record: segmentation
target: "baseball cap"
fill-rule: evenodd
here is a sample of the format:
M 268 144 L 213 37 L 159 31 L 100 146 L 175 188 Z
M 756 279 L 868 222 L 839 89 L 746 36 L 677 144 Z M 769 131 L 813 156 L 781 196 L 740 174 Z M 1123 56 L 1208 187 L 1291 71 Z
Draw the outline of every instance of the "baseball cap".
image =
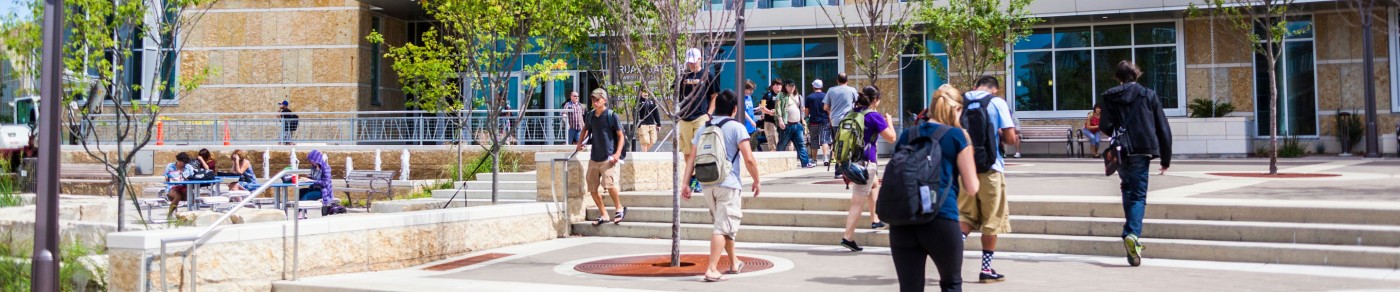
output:
M 285 100 L 277 104 L 284 106 L 289 105 L 289 101 Z
M 815 79 L 811 84 L 813 88 L 822 88 L 823 86 L 823 81 L 819 79 Z
M 701 60 L 701 51 L 697 48 L 691 48 L 686 51 L 685 59 L 686 63 L 699 63 Z

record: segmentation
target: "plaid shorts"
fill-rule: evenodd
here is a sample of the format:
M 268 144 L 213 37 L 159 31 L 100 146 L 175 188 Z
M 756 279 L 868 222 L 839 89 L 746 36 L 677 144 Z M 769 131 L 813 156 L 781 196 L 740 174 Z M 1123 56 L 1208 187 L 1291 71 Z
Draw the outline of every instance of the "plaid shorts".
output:
M 808 143 L 813 146 L 822 145 L 828 145 L 832 144 L 832 139 L 831 127 L 825 123 L 810 123 L 808 130 Z

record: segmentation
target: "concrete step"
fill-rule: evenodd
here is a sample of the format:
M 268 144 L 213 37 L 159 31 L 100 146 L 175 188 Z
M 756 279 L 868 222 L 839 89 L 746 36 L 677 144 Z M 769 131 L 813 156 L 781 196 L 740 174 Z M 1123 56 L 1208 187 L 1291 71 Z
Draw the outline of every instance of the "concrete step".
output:
M 513 173 L 499 173 L 500 179 L 504 181 L 538 181 L 537 173 L 532 171 L 533 172 Z M 476 181 L 491 181 L 493 175 L 488 172 L 486 173 L 480 173 L 476 175 Z
M 1368 207 L 1363 205 L 1323 206 L 1300 204 L 1245 205 L 1241 204 L 1183 202 L 1155 202 L 1150 199 L 1144 218 L 1158 219 L 1237 221 L 1308 223 L 1353 224 L 1400 226 L 1400 216 L 1395 216 L 1400 210 L 1387 207 Z M 1122 218 L 1123 212 L 1121 202 L 1095 201 L 1048 200 L 1035 198 L 1011 197 L 1009 202 L 1011 215 Z M 846 211 L 849 207 L 849 195 L 830 193 L 763 193 L 760 197 L 754 198 L 746 192 L 743 204 L 745 210 L 761 210 Z M 670 192 L 647 192 L 628 192 L 622 194 L 623 205 L 631 207 L 672 207 L 672 196 Z M 705 208 L 702 197 L 689 200 L 680 200 L 682 208 Z
M 1162 259 L 1200 260 L 1379 268 L 1400 269 L 1400 248 L 1390 247 L 1321 245 L 1315 244 L 1272 243 L 1147 238 L 1142 241 L 1146 247 L 1144 254 L 1145 260 Z M 1114 256 L 1125 255 L 1121 240 L 1116 236 L 1080 236 L 1012 233 L 999 236 L 997 251 Z M 844 231 L 839 228 L 743 225 L 739 230 L 738 241 L 751 242 L 810 244 L 829 245 L 836 249 Z M 607 224 L 595 227 L 586 221 L 572 224 L 574 234 L 586 236 L 649 238 L 670 238 L 672 224 L 649 222 L 626 222 L 619 225 Z M 864 246 L 888 247 L 888 231 L 859 229 L 853 238 Z M 690 240 L 708 240 L 713 232 L 711 224 L 681 224 L 680 238 Z M 973 233 L 965 242 L 965 250 L 980 250 L 979 234 Z
M 491 192 L 489 189 L 485 190 L 473 190 L 475 189 L 462 190 L 459 194 L 457 189 L 432 190 L 432 197 L 438 199 L 447 199 L 452 198 L 455 194 L 457 199 L 461 199 L 465 198 L 472 199 L 491 199 Z M 497 199 L 525 200 L 537 200 L 536 190 L 499 190 Z
M 1330 224 L 1158 219 L 1145 219 L 1144 224 L 1144 236 L 1154 238 L 1258 242 L 1293 243 L 1364 246 L 1400 246 L 1400 226 Z M 1115 237 L 1121 235 L 1123 218 L 1109 218 L 1012 215 L 1013 232 L 1020 234 L 1039 234 Z M 844 228 L 847 213 L 842 211 L 818 211 L 760 210 L 744 210 L 743 226 L 771 226 Z M 671 219 L 671 208 L 629 207 L 626 220 L 630 222 L 644 222 L 669 223 Z M 681 223 L 708 224 L 712 223 L 708 208 L 682 208 L 680 214 Z M 856 226 L 863 228 L 870 226 L 869 216 L 862 216 Z M 598 218 L 597 209 L 589 209 L 587 218 Z
M 441 209 L 446 205 L 450 208 L 459 208 L 471 206 L 476 206 L 491 205 L 491 199 L 463 199 L 460 197 L 453 200 L 448 204 L 448 199 L 425 198 L 417 199 L 385 201 L 374 203 L 368 212 L 373 213 L 394 213 Z M 534 203 L 536 200 L 506 199 L 498 199 L 496 204 Z
M 537 191 L 537 181 L 530 180 L 528 181 L 501 181 L 497 182 L 497 188 L 503 190 L 520 190 Z M 488 180 L 486 181 L 464 181 L 454 183 L 454 188 L 460 188 L 465 184 L 467 190 L 488 190 L 492 189 L 492 182 Z

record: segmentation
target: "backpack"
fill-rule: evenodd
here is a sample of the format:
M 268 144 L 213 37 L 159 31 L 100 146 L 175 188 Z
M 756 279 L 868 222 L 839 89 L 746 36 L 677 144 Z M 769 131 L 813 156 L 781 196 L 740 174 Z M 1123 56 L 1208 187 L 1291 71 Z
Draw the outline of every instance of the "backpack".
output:
M 737 158 L 738 153 L 726 160 L 721 159 L 728 155 L 726 142 L 722 128 L 724 124 L 735 121 L 732 119 L 724 119 L 716 124 L 711 121 L 706 123 L 706 127 L 699 138 L 699 142 L 696 146 L 696 152 L 694 176 L 701 184 L 717 184 L 725 181 L 731 172 L 732 164 Z
M 864 135 L 864 117 L 873 110 L 867 109 L 862 111 L 854 111 L 847 113 L 837 125 L 832 146 L 832 161 L 836 166 L 837 172 L 843 176 L 848 183 L 853 182 L 863 185 L 868 183 L 868 174 L 864 168 L 860 167 L 857 163 L 869 160 L 865 154 L 866 149 Z
M 215 172 L 207 168 L 202 161 L 198 163 L 193 163 L 194 168 L 190 176 L 184 178 L 189 181 L 200 181 L 211 180 L 215 179 Z M 196 158 L 191 160 L 194 161 L 199 158 Z
M 964 104 L 970 105 L 975 103 L 979 105 L 975 110 L 967 105 L 960 119 L 961 123 L 966 130 L 970 138 L 969 144 L 974 150 L 973 155 L 977 173 L 985 173 L 990 171 L 995 163 L 1000 152 L 1000 143 L 996 140 L 998 130 L 991 124 L 991 114 L 989 110 L 991 100 L 996 97 L 987 96 L 979 100 L 964 100 Z
M 299 116 L 295 114 L 291 114 L 286 116 L 287 124 L 288 131 L 294 132 L 298 130 L 299 124 Z
M 899 145 L 895 151 L 893 157 L 885 168 L 884 183 L 880 188 L 879 195 L 875 207 L 882 220 L 894 226 L 922 224 L 934 220 L 946 199 L 945 193 L 951 188 L 953 182 L 946 182 L 949 188 L 940 188 L 944 168 L 940 166 L 944 160 L 939 140 L 953 127 L 939 124 L 933 135 L 918 135 L 921 131 L 916 127 L 905 130 L 905 136 L 911 137 L 906 144 Z

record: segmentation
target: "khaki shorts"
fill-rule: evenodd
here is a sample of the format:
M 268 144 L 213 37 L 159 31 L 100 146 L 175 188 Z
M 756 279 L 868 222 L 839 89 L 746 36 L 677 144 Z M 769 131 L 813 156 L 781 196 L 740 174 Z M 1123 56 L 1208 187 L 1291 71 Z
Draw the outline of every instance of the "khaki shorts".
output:
M 693 148 L 693 139 L 694 139 L 698 128 L 704 126 L 706 122 L 708 122 L 710 118 L 707 116 L 702 116 L 692 121 L 681 121 L 679 125 L 679 136 L 678 136 L 680 148 L 678 149 L 683 156 Z
M 878 162 L 860 162 L 859 164 L 866 168 L 866 169 L 869 174 L 868 180 L 873 183 L 862 185 L 854 183 L 852 188 L 854 196 L 865 197 L 869 197 L 878 185 L 878 184 L 874 182 L 878 182 L 880 178 L 880 172 Z
M 981 234 L 993 235 L 1011 232 L 1009 217 L 1009 207 L 1007 201 L 1004 174 L 996 171 L 977 174 L 980 185 L 979 194 L 960 193 L 958 197 L 959 221 L 971 225 L 973 230 L 980 230 Z
M 766 140 L 764 144 L 765 151 L 776 151 L 776 146 L 779 139 L 778 131 L 775 123 L 766 123 L 763 130 L 765 134 Z
M 644 145 L 651 145 L 655 144 L 657 137 L 657 125 L 640 125 L 638 128 L 638 143 Z
M 585 179 L 587 183 L 590 192 L 597 191 L 600 185 L 605 189 L 617 189 L 618 168 L 616 163 L 591 161 L 590 159 Z
M 715 186 L 703 188 L 706 205 L 710 210 L 713 217 L 714 230 L 713 234 L 719 235 L 723 235 L 731 239 L 735 239 L 742 217 L 742 197 L 741 190 Z

